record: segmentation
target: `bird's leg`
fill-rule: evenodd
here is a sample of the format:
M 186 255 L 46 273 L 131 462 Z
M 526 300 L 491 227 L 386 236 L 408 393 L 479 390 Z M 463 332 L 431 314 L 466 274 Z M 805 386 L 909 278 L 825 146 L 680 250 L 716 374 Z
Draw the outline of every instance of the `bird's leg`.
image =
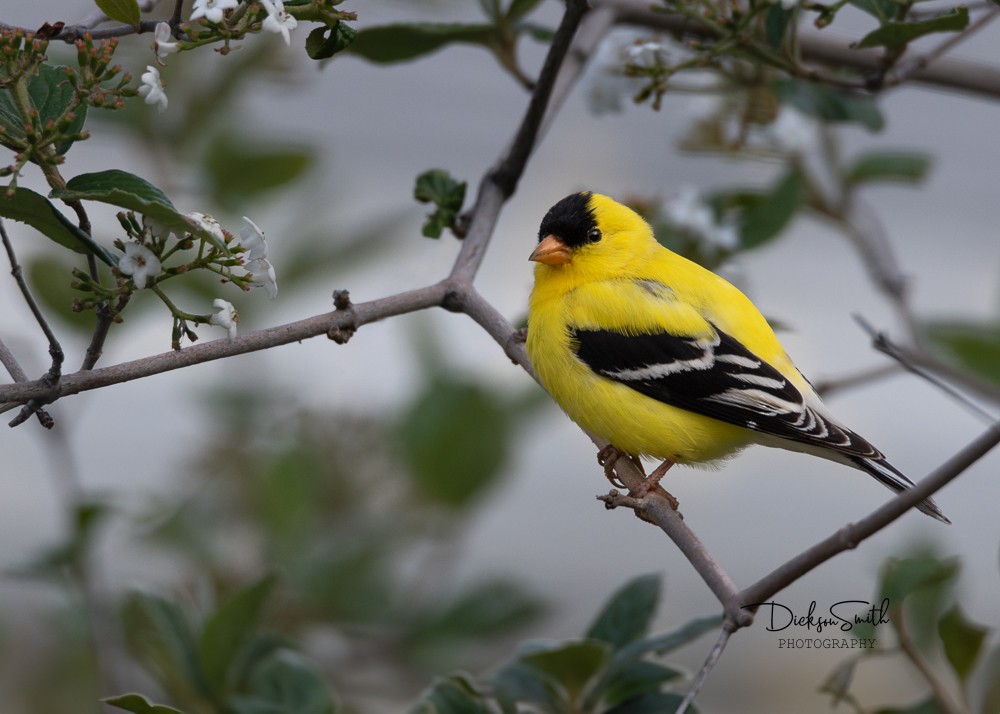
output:
M 662 462 L 654 471 L 650 473 L 635 491 L 630 491 L 630 495 L 638 498 L 642 498 L 650 492 L 654 491 L 667 500 L 673 510 L 677 510 L 679 506 L 679 502 L 675 497 L 660 486 L 659 483 L 668 470 L 674 465 L 673 461 L 667 459 Z

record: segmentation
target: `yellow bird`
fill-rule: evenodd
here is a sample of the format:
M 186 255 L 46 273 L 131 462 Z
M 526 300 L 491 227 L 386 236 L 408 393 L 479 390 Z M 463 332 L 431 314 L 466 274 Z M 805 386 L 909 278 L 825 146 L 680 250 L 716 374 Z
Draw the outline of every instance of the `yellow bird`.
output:
M 860 469 L 897 493 L 914 485 L 871 444 L 836 420 L 785 352 L 770 326 L 750 300 L 726 280 L 659 245 L 649 225 L 634 211 L 604 195 L 584 192 L 568 196 L 551 207 L 540 225 L 539 242 L 529 259 L 537 263 L 529 308 L 527 351 L 540 381 L 565 412 L 582 427 L 637 460 L 643 456 L 665 460 L 651 475 L 653 485 L 673 463 L 711 463 L 724 459 L 754 443 L 812 454 Z M 950 522 L 929 498 L 916 507 L 939 521 Z

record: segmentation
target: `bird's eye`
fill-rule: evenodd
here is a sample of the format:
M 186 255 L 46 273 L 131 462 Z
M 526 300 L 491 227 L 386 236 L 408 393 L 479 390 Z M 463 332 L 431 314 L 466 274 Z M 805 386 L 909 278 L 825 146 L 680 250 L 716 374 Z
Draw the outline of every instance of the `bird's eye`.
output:
M 601 231 L 597 228 L 593 228 L 588 231 L 587 236 L 588 242 L 597 242 L 601 240 L 602 236 Z

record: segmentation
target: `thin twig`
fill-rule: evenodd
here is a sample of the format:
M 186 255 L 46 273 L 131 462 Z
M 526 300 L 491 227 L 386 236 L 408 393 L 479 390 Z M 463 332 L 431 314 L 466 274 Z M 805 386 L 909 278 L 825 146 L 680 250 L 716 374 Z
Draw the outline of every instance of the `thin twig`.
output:
M 947 688 L 937 675 L 914 643 L 910 635 L 901 606 L 897 606 L 893 608 L 895 615 L 892 619 L 898 638 L 900 648 L 931 688 L 932 694 L 942 714 L 962 714 L 962 709 L 953 702 Z
M 954 34 L 931 51 L 914 59 L 904 63 L 893 72 L 889 73 L 882 82 L 883 87 L 897 86 L 908 80 L 918 72 L 925 69 L 961 43 L 965 41 L 992 21 L 1000 14 L 1000 8 L 993 4 L 985 13 L 962 31 Z
M 987 422 L 995 421 L 996 417 L 983 409 L 973 402 L 966 396 L 939 378 L 926 367 L 926 358 L 921 357 L 921 352 L 906 350 L 901 346 L 892 342 L 885 333 L 877 330 L 863 317 L 856 314 L 853 318 L 871 338 L 874 348 L 892 358 L 904 368 L 929 382 L 960 404 L 973 414 Z
M 720 632 L 719 637 L 693 681 L 680 704 L 673 714 L 685 714 L 703 687 L 708 676 L 717 663 L 725 648 L 732 633 L 731 629 L 723 627 Z
M 901 373 L 902 369 L 901 365 L 895 364 L 882 364 L 837 377 L 814 381 L 813 385 L 816 392 L 825 399 L 829 398 L 832 394 L 867 385 L 873 382 Z
M 40 381 L 47 384 L 54 384 L 58 382 L 64 357 L 62 349 L 32 295 L 24 278 L 22 269 L 18 261 L 4 223 L 0 218 L 0 235 L 11 266 L 11 273 L 34 317 L 48 341 L 51 361 L 49 369 Z M 18 416 L 9 425 L 13 427 L 23 423 L 33 414 L 38 414 L 38 420 L 46 428 L 52 428 L 54 423 L 50 415 L 42 408 L 45 403 L 30 399 L 24 405 Z

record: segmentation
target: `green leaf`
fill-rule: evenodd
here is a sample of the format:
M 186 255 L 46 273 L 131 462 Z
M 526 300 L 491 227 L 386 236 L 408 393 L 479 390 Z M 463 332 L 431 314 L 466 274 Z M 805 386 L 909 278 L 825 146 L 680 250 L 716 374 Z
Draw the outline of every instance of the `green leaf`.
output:
M 690 621 L 675 630 L 632 642 L 615 653 L 615 662 L 619 665 L 645 654 L 652 652 L 662 655 L 667 653 L 696 639 L 706 632 L 718 629 L 722 623 L 722 615 L 712 615 Z
M 38 113 L 37 126 L 44 127 L 49 121 L 59 123 L 70 109 L 74 101 L 74 90 L 68 79 L 66 66 L 42 64 L 38 68 L 38 72 L 28 80 L 28 92 L 30 104 Z M 14 101 L 8 90 L 0 91 L 0 126 L 3 130 L 0 134 L 0 143 L 15 150 L 21 150 L 12 143 L 7 141 L 3 137 L 8 136 L 20 143 L 25 140 L 25 118 L 21 116 Z M 67 134 L 75 134 L 81 131 L 86 120 L 87 106 L 81 104 L 72 109 L 74 118 L 63 131 Z M 73 139 L 65 138 L 56 145 L 57 154 L 65 154 L 73 144 Z
M 408 61 L 433 52 L 451 43 L 462 43 L 486 46 L 494 44 L 497 39 L 497 29 L 490 24 L 455 24 L 418 23 L 414 24 L 399 24 L 361 29 L 348 51 L 373 62 L 386 63 Z
M 507 414 L 498 396 L 477 385 L 438 376 L 430 382 L 425 390 L 406 410 L 398 427 L 398 442 L 418 489 L 425 498 L 449 507 L 461 507 L 479 494 L 499 476 L 508 449 L 510 426 Z
M 617 650 L 627 644 L 644 636 L 655 613 L 660 593 L 661 582 L 659 575 L 645 575 L 633 579 L 616 592 L 606 604 L 586 633 L 587 638 L 601 640 L 612 645 L 613 650 Z
M 492 579 L 475 586 L 463 593 L 420 627 L 416 636 L 422 640 L 429 638 L 464 639 L 484 639 L 497 636 L 534 618 L 541 610 L 537 600 L 525 593 L 522 588 L 511 582 L 499 579 Z
M 234 714 L 332 714 L 336 708 L 333 697 L 322 675 L 316 667 L 300 654 L 286 648 L 277 650 L 254 667 L 250 675 L 246 693 L 230 698 L 229 705 Z
M 967 620 L 957 603 L 944 614 L 938 624 L 938 629 L 947 659 L 960 681 L 964 683 L 972 671 L 980 653 L 988 630 Z
M 457 676 L 451 676 L 437 681 L 425 692 L 416 706 L 411 709 L 412 714 L 492 714 L 492 710 L 464 678 Z
M 983 668 L 982 680 L 985 684 L 980 701 L 979 714 L 994 714 L 1000 710 L 1000 646 L 996 646 L 991 652 Z
M 102 699 L 101 701 L 111 706 L 136 714 L 184 714 L 181 711 L 170 706 L 153 704 L 148 701 L 144 696 L 134 693 L 121 695 Z
M 883 22 L 895 17 L 900 7 L 896 0 L 849 0 L 850 4 L 862 10 Z
M 806 201 L 807 195 L 807 183 L 803 172 L 797 167 L 792 167 L 785 176 L 781 178 L 769 193 L 756 197 L 746 196 L 747 202 L 740 216 L 739 227 L 741 248 L 750 249 L 758 247 L 778 236 Z
M 904 606 L 908 625 L 917 643 L 925 643 L 936 638 L 937 632 L 935 626 L 945 604 L 950 597 L 960 569 L 959 558 L 940 558 L 928 550 L 903 558 L 890 558 L 884 563 L 880 573 L 879 600 L 888 600 L 887 608 L 892 619 Z
M 930 156 L 926 154 L 907 152 L 889 152 L 875 151 L 863 154 L 855 160 L 845 173 L 845 182 L 849 185 L 858 185 L 864 183 L 880 181 L 893 181 L 916 184 L 923 181 L 930 167 L 931 161 Z
M 506 664 L 493 674 L 491 683 L 498 702 L 505 713 L 522 711 L 517 707 L 517 703 L 535 704 L 543 712 L 556 712 L 564 710 L 567 705 L 551 677 L 535 668 L 516 660 Z
M 217 244 L 217 239 L 193 220 L 176 210 L 169 198 L 159 189 L 141 177 L 121 170 L 113 169 L 99 172 L 78 175 L 69 181 L 66 188 L 53 190 L 49 197 L 65 200 L 94 200 L 131 210 L 154 219 L 175 231 L 196 234 Z
M 768 42 L 773 49 L 780 49 L 783 45 L 788 27 L 790 22 L 795 15 L 795 8 L 787 8 L 781 3 L 772 4 L 766 11 L 765 20 L 765 29 Z
M 108 265 L 113 266 L 117 264 L 117 257 L 98 244 L 86 233 L 80 229 L 66 217 L 45 197 L 27 188 L 16 187 L 12 196 L 8 197 L 5 191 L 0 191 L 0 216 L 28 224 L 60 245 L 82 254 L 92 253 Z
M 924 699 L 909 706 L 881 708 L 875 711 L 874 714 L 941 714 L 941 710 L 932 694 Z
M 97 5 L 107 16 L 113 20 L 133 26 L 138 27 L 140 22 L 141 14 L 137 0 L 94 0 Z
M 181 711 L 170 706 L 153 704 L 140 694 L 131 693 L 114 697 L 106 698 L 101 701 L 111 706 L 137 714 L 184 714 Z
M 607 706 L 615 706 L 646 695 L 659 692 L 664 683 L 678 680 L 685 676 L 679 670 L 648 661 L 633 661 L 616 673 L 613 677 L 609 679 L 604 689 L 602 698 Z
M 927 20 L 907 22 L 888 21 L 861 39 L 855 46 L 860 49 L 882 46 L 896 50 L 905 48 L 907 44 L 918 38 L 931 33 L 963 31 L 967 26 L 969 21 L 969 10 L 964 6 L 959 6 Z
M 831 705 L 834 706 L 846 700 L 854 674 L 856 666 L 860 660 L 856 657 L 852 657 L 839 663 L 829 677 L 824 681 L 819 690 L 822 693 L 826 693 L 832 695 L 832 700 Z
M 776 82 L 775 89 L 781 99 L 806 114 L 827 122 L 856 122 L 873 131 L 880 131 L 884 125 L 884 120 L 874 99 L 865 95 L 851 93 L 836 88 L 794 79 L 786 79 Z
M 256 583 L 236 593 L 216 609 L 205 624 L 198 641 L 198 658 L 208 684 L 218 691 L 224 689 L 233 673 L 233 666 L 244 648 L 251 640 L 261 617 L 264 606 L 276 582 L 276 576 L 269 574 Z
M 66 254 L 54 256 L 46 254 L 40 254 L 26 258 L 26 276 L 33 293 L 38 300 L 47 317 L 54 315 L 70 327 L 87 336 L 94 331 L 95 317 L 93 311 L 77 312 L 72 311 L 72 302 L 81 296 L 81 292 L 71 287 L 72 277 L 71 271 L 76 267 Z
M 506 12 L 505 18 L 509 22 L 513 22 L 518 20 L 530 13 L 539 4 L 540 0 L 511 0 Z
M 594 640 L 572 640 L 550 644 L 535 644 L 532 652 L 520 655 L 519 659 L 522 663 L 546 675 L 559 684 L 567 694 L 571 703 L 577 702 L 586 686 L 610 662 L 611 648 L 607 643 Z
M 414 190 L 414 198 L 423 203 L 432 203 L 437 206 L 437 210 L 429 216 L 422 230 L 424 236 L 438 239 L 446 228 L 454 226 L 463 205 L 467 183 L 454 180 L 444 169 L 434 169 L 426 172 L 417 177 Z
M 329 27 L 321 26 L 316 28 L 308 34 L 305 47 L 308 55 L 311 59 L 317 60 L 326 59 L 348 48 L 357 37 L 358 31 L 340 20 Z
M 183 689 L 193 689 L 206 695 L 209 691 L 204 681 L 198 660 L 197 645 L 189 624 L 181 609 L 175 604 L 156 594 L 143 592 L 134 592 L 126 600 L 123 616 L 124 623 L 123 627 L 130 649 L 164 680 Z
M 1000 385 L 1000 322 L 981 322 L 966 320 L 953 320 L 923 323 L 921 331 L 934 348 L 952 362 L 977 375 Z
M 683 700 L 683 695 L 675 693 L 653 693 L 637 697 L 606 710 L 604 714 L 671 714 L 676 711 Z M 697 714 L 697 709 L 690 705 L 687 710 L 692 714 Z
M 288 185 L 302 177 L 314 164 L 313 156 L 306 148 L 293 146 L 281 147 L 269 142 L 265 148 L 254 148 L 254 142 L 248 139 L 233 140 L 227 133 L 221 133 L 214 138 L 206 153 L 204 163 L 213 195 L 213 200 L 231 209 L 236 209 L 256 202 L 261 194 Z

